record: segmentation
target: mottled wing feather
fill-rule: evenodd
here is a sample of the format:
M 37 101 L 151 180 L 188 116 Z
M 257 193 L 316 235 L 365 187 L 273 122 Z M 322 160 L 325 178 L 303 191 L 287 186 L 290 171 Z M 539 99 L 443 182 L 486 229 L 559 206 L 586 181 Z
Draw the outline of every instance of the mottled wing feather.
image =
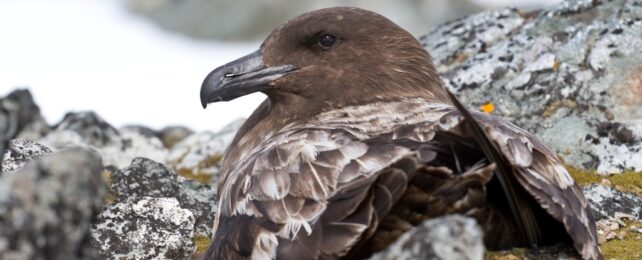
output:
M 552 216 L 563 224 L 573 241 L 575 247 L 584 259 L 603 259 L 599 252 L 594 222 L 587 202 L 580 188 L 574 181 L 568 172 L 554 154 L 538 139 L 524 130 L 503 119 L 482 113 L 470 112 L 476 121 L 481 124 L 488 136 L 495 144 L 516 170 L 515 176 L 523 188 Z M 451 124 L 441 130 L 463 134 L 471 134 L 463 132 L 461 125 L 466 123 L 459 111 L 445 115 L 442 121 L 459 121 L 459 124 Z
M 348 132 L 340 130 L 322 129 L 304 129 L 283 133 L 287 138 L 271 137 L 272 143 L 268 143 L 250 157 L 252 161 L 239 162 L 233 178 L 236 182 L 222 185 L 221 200 L 221 213 L 218 221 L 239 216 L 251 216 L 258 221 L 267 221 L 277 226 L 277 230 L 272 233 L 254 230 L 254 241 L 245 241 L 266 252 L 252 252 L 253 256 L 259 255 L 278 256 L 289 252 L 288 257 L 296 256 L 305 258 L 332 257 L 338 257 L 347 253 L 351 245 L 357 242 L 366 229 L 372 226 L 377 211 L 391 207 L 393 194 L 384 187 L 379 187 L 377 194 L 371 194 L 370 188 L 377 179 L 379 172 L 410 152 L 407 148 L 390 144 L 368 144 L 358 141 Z M 264 240 L 279 242 L 274 244 L 264 243 L 272 248 L 260 247 L 259 232 L 267 236 Z M 375 200 L 380 201 L 387 200 L 386 205 L 377 207 L 373 205 Z M 218 236 L 226 236 L 225 232 L 216 232 L 214 240 L 222 240 Z M 395 186 L 391 188 L 395 192 L 404 187 Z

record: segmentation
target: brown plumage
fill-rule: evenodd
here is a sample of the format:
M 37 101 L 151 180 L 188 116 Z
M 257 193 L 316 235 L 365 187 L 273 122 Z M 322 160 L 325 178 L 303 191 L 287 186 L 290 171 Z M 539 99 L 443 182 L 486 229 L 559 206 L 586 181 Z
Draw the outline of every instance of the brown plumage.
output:
M 485 243 L 490 248 L 543 245 L 564 242 L 572 244 L 584 259 L 600 259 L 594 224 L 586 201 L 580 189 L 552 152 L 531 134 L 502 119 L 490 115 L 467 111 L 445 90 L 428 54 L 410 34 L 380 15 L 356 8 L 329 8 L 301 15 L 275 29 L 256 52 L 214 70 L 204 81 L 201 91 L 202 104 L 230 100 L 259 90 L 268 96 L 240 130 L 226 154 L 218 186 L 220 201 L 213 240 L 206 258 L 220 259 L 278 258 L 283 259 L 316 259 L 361 258 L 384 248 L 403 232 L 427 219 L 450 214 L 461 214 L 476 218 L 486 232 Z

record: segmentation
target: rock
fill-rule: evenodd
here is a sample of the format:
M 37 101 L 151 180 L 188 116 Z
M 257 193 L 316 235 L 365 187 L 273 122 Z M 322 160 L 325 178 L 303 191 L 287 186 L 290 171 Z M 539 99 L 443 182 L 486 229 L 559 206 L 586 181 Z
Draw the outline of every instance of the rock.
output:
M 179 188 L 179 195 L 178 199 L 182 207 L 190 209 L 196 218 L 195 223 L 195 236 L 206 237 L 208 238 L 212 236 L 212 227 L 218 205 L 218 198 L 216 192 L 216 187 L 202 184 L 200 182 L 189 180 L 179 176 L 178 179 L 180 185 Z
M 361 6 L 383 14 L 412 32 L 425 32 L 425 25 L 435 25 L 440 22 L 480 11 L 482 7 L 470 0 L 397 1 L 393 2 L 383 1 L 351 0 L 295 1 L 280 0 L 262 1 L 241 0 L 235 1 L 211 1 L 205 0 L 181 1 L 134 0 L 126 2 L 128 8 L 134 12 L 150 20 L 164 29 L 202 39 L 241 40 L 257 40 L 264 37 L 276 26 L 284 21 L 304 12 L 334 6 Z M 209 26 L 200 26 L 205 24 Z
M 124 128 L 119 131 L 101 118 L 100 116 L 93 112 L 88 112 L 68 113 L 65 117 L 55 128 L 52 132 L 41 139 L 40 142 L 53 149 L 58 149 L 72 145 L 75 146 L 90 146 L 99 151 L 103 158 L 105 165 L 112 165 L 118 168 L 126 167 L 136 157 L 142 156 L 159 161 L 164 161 L 168 152 L 164 147 L 159 138 L 154 135 L 148 135 L 137 128 Z
M 413 259 L 483 259 L 485 250 L 483 242 L 483 233 L 475 220 L 457 215 L 452 215 L 444 217 L 429 220 L 414 228 L 402 235 L 394 244 L 390 246 L 383 252 L 374 255 L 371 259 L 376 260 L 392 259 L 396 260 Z
M 591 206 L 593 213 L 594 219 L 601 219 L 615 216 L 617 214 L 625 214 L 630 215 L 638 219 L 642 216 L 642 199 L 634 194 L 617 191 L 615 189 L 597 184 L 594 184 L 583 188 L 584 193 Z
M 14 174 L 0 176 L 0 259 L 86 259 L 95 257 L 89 243 L 89 230 L 91 222 L 101 210 L 106 192 L 106 187 L 100 175 L 102 168 L 100 156 L 93 151 L 76 147 L 61 150 L 28 163 Z
M 215 187 L 217 183 L 209 183 L 217 179 L 212 177 L 218 174 L 219 168 L 219 164 L 225 151 L 233 139 L 236 133 L 243 123 L 245 119 L 239 119 L 227 125 L 220 131 L 216 133 L 206 132 L 197 133 L 190 136 L 178 143 L 171 149 L 167 158 L 167 164 L 175 169 L 179 175 L 198 180 L 203 183 Z
M 192 130 L 186 127 L 178 126 L 172 126 L 163 128 L 160 132 L 159 136 L 163 143 L 166 148 L 170 149 L 176 144 L 183 140 L 194 133 Z
M 484 12 L 441 25 L 420 39 L 431 55 L 448 88 L 474 108 L 490 102 L 496 107 L 494 114 L 510 118 L 518 125 L 534 133 L 564 158 L 567 163 L 580 168 L 596 168 L 599 173 L 617 173 L 628 170 L 642 171 L 642 125 L 639 120 L 642 116 L 642 50 L 642 7 L 639 0 L 596 1 L 592 0 L 568 0 L 540 12 L 524 13 L 516 9 L 508 9 Z
M 50 130 L 49 126 L 41 115 L 38 107 L 33 100 L 32 96 L 28 90 L 15 90 L 5 97 L 0 99 L 0 154 L 3 154 L 8 145 L 9 140 L 17 138 L 36 140 Z
M 156 198 L 174 198 L 179 202 L 181 207 L 190 211 L 194 217 L 196 235 L 210 237 L 211 231 L 217 205 L 216 189 L 208 185 L 204 185 L 200 183 L 177 176 L 175 172 L 169 169 L 162 164 L 145 158 L 135 158 L 128 167 L 121 170 L 114 170 L 109 177 L 111 194 L 113 198 L 112 204 L 125 202 L 129 198 L 151 197 Z
M 38 158 L 51 152 L 50 149 L 36 142 L 27 140 L 19 139 L 14 139 L 9 142 L 8 148 L 5 152 L 2 161 L 0 174 L 9 174 L 14 172 L 23 167 L 26 163 L 32 159 Z
M 109 124 L 93 111 L 84 111 L 86 112 L 67 113 L 64 117 L 62 121 L 55 126 L 55 131 L 73 131 L 80 135 L 83 141 L 95 147 L 101 147 L 109 144 L 119 142 L 119 134 L 118 130 Z
M 18 127 L 18 132 L 15 138 L 32 140 L 36 140 L 47 134 L 51 130 L 48 124 L 40 112 L 40 108 L 35 102 L 29 90 L 25 89 L 19 89 L 12 92 L 4 98 L 13 102 L 17 106 L 19 126 Z
M 190 211 L 180 207 L 178 201 L 173 198 L 134 197 L 111 206 L 98 217 L 97 224 L 93 225 L 91 235 L 92 244 L 102 259 L 187 259 L 195 250 L 195 246 L 192 240 L 194 229 L 194 216 Z
M 179 186 L 175 174 L 160 163 L 144 158 L 135 158 L 127 168 L 112 173 L 111 178 L 110 189 L 119 202 L 124 201 L 131 197 L 153 197 L 157 198 L 166 197 L 177 197 L 179 193 Z

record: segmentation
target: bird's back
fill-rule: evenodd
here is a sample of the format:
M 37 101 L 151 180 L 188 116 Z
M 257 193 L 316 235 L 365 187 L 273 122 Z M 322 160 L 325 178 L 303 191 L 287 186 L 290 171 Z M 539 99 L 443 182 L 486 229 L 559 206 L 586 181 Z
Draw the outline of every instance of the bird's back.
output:
M 259 136 L 260 140 L 241 151 L 235 160 L 226 162 L 223 181 L 220 185 L 220 204 L 216 230 L 209 256 L 218 259 L 277 257 L 283 259 L 339 258 L 346 256 L 363 257 L 386 246 L 403 232 L 426 219 L 449 214 L 463 214 L 477 219 L 486 232 L 486 245 L 497 248 L 526 244 L 502 190 L 502 185 L 495 175 L 497 164 L 488 158 L 460 111 L 450 105 L 418 99 L 375 102 L 367 105 L 351 106 L 323 113 L 304 121 L 288 124 Z M 584 258 L 598 257 L 595 234 L 587 204 L 580 190 L 552 153 L 533 136 L 506 121 L 487 115 L 474 113 L 475 121 L 481 122 L 515 174 L 518 193 L 538 218 L 539 229 L 555 231 L 541 234 L 541 242 L 552 242 L 551 238 L 569 238 Z M 237 137 L 237 143 L 245 137 Z

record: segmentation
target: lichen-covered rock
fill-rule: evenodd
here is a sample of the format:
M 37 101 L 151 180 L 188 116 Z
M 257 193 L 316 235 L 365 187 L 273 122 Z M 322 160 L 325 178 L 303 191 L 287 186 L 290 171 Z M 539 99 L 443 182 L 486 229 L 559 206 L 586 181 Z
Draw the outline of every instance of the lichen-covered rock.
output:
M 547 10 L 525 14 L 515 9 L 484 12 L 444 24 L 420 39 L 431 54 L 448 88 L 474 107 L 491 102 L 496 108 L 494 114 L 511 118 L 514 122 L 537 135 L 574 167 L 595 168 L 601 173 L 616 173 L 628 169 L 642 171 L 642 67 L 642 5 L 640 0 L 568 0 Z
M 91 235 L 92 246 L 98 251 L 100 258 L 107 259 L 186 259 L 195 251 L 195 246 L 192 240 L 194 229 L 194 217 L 190 210 L 181 208 L 177 200 L 173 198 L 134 197 L 111 206 L 99 215 L 97 224 L 93 225 Z
M 111 174 L 111 187 L 110 189 L 119 202 L 124 201 L 131 197 L 141 197 L 145 196 L 150 197 L 177 197 L 179 193 L 179 187 L 175 173 L 168 169 L 162 164 L 146 158 L 135 158 L 128 167 Z
M 49 127 L 44 119 L 41 115 L 38 107 L 33 100 L 32 96 L 28 90 L 15 90 L 5 97 L 0 99 L 0 155 L 4 154 L 4 152 L 8 145 L 9 140 L 17 138 L 36 140 L 49 131 Z M 0 165 L 2 163 L 0 159 Z
M 0 259 L 85 259 L 95 257 L 89 243 L 90 224 L 102 208 L 106 187 L 100 176 L 102 165 L 100 156 L 93 151 L 77 147 L 64 149 L 29 163 L 15 173 L 0 177 Z
M 205 185 L 199 182 L 187 179 L 181 176 L 178 177 L 179 185 L 179 195 L 178 199 L 182 207 L 189 209 L 194 213 L 195 218 L 195 236 L 208 237 L 212 237 L 212 227 L 217 208 L 218 202 L 215 186 Z
M 177 175 L 173 170 L 169 169 L 162 164 L 146 158 L 135 158 L 127 168 L 111 172 L 109 177 L 111 194 L 113 198 L 112 204 L 125 202 L 129 198 L 143 197 L 166 198 L 172 198 L 177 199 L 181 207 L 191 211 L 194 217 L 196 235 L 206 236 L 210 236 L 217 203 L 216 188 L 196 182 Z M 185 239 L 193 239 L 191 236 Z
M 14 103 L 17 115 L 17 130 L 16 134 L 13 138 L 36 140 L 43 136 L 50 131 L 50 128 L 46 121 L 40 112 L 40 109 L 34 100 L 29 90 L 25 89 L 18 89 L 13 91 L 4 98 L 5 100 Z
M 621 192 L 609 187 L 597 184 L 594 184 L 583 188 L 584 193 L 592 208 L 595 219 L 601 219 L 615 216 L 616 213 L 623 213 L 631 215 L 638 219 L 642 218 L 642 198 L 630 193 Z
M 51 152 L 50 149 L 36 142 L 22 139 L 15 139 L 10 141 L 7 149 L 4 154 L 1 165 L 2 167 L 0 170 L 0 175 L 12 173 L 23 167 L 26 163 L 32 159 L 38 158 Z
M 162 141 L 166 148 L 170 149 L 176 144 L 183 140 L 194 133 L 193 130 L 186 127 L 178 126 L 169 126 L 171 127 L 166 127 L 159 131 L 158 135 Z
M 148 135 L 136 128 L 124 128 L 119 131 L 104 120 L 94 112 L 79 112 L 77 113 L 68 113 L 62 121 L 57 125 L 53 131 L 41 139 L 40 142 L 53 149 L 58 149 L 69 146 L 90 146 L 99 151 L 103 158 L 105 165 L 112 165 L 118 168 L 126 167 L 136 157 L 142 156 L 159 161 L 164 161 L 168 151 L 164 147 L 159 138 L 154 135 Z
M 476 220 L 456 215 L 452 215 L 444 217 L 429 220 L 414 228 L 402 235 L 394 244 L 390 246 L 384 251 L 373 256 L 371 260 L 380 260 L 427 259 L 449 259 L 458 260 L 483 259 L 485 250 L 483 242 L 483 233 Z
M 206 184 L 209 184 L 216 187 L 216 183 L 209 183 L 217 179 L 211 177 L 217 175 L 219 170 L 219 165 L 225 151 L 233 139 L 236 133 L 244 121 L 244 119 L 239 119 L 227 125 L 220 131 L 216 133 L 208 132 L 202 132 L 191 135 L 175 145 L 171 150 L 167 158 L 167 164 L 171 166 L 177 171 L 179 175 L 194 179 Z

